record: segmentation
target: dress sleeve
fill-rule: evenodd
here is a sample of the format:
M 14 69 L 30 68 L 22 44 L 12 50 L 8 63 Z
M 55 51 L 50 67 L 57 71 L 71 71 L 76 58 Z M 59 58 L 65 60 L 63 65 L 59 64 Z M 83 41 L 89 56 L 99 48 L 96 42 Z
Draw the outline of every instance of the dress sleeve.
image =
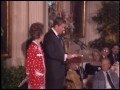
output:
M 27 55 L 26 64 L 25 68 L 26 66 L 26 74 L 28 75 L 32 73 L 33 73 L 33 55 L 32 57 L 33 51 L 31 45 L 30 45 L 27 51 Z
M 39 75 L 37 76 L 43 75 L 44 71 L 44 64 L 43 66 L 44 62 L 43 64 L 44 57 L 43 59 L 43 53 L 40 53 L 37 48 L 36 49 L 34 45 L 33 48 L 32 46 L 29 50 L 28 48 L 28 53 L 26 67 L 26 72 L 29 73 Z

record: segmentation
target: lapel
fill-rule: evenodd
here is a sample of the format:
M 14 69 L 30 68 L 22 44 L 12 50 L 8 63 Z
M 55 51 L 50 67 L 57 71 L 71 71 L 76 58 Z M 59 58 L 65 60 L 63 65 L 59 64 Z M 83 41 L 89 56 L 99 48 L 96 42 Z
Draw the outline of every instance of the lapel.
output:
M 114 75 L 112 71 L 110 69 L 109 73 L 114 86 L 115 86 L 114 79 Z
M 51 28 L 49 31 L 49 32 L 52 36 L 52 37 L 57 39 L 58 38 L 55 34 Z
M 50 31 L 49 31 L 53 39 L 54 40 L 58 43 L 58 47 L 62 47 L 63 49 L 63 46 L 60 41 L 58 37 L 59 36 L 56 36 L 54 32 L 52 32 L 54 31 L 50 29 Z

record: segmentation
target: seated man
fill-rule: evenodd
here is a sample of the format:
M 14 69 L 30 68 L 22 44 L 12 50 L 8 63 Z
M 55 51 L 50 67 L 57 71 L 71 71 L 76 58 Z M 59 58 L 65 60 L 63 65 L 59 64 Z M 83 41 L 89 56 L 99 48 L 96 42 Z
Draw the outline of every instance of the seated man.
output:
M 112 66 L 117 60 L 119 63 L 119 45 L 118 44 L 114 44 L 111 49 L 111 52 L 108 56 L 108 58 L 110 59 Z
M 101 59 L 101 66 L 102 70 L 96 73 L 93 80 L 93 89 L 119 89 L 119 80 L 117 74 L 111 70 L 110 69 L 111 63 L 110 65 L 110 60 L 107 58 L 103 58 L 105 59 Z
M 80 77 L 75 70 L 76 70 L 76 64 L 74 63 L 69 63 L 68 66 L 69 70 L 68 68 L 67 74 L 65 78 L 65 88 L 68 89 L 81 89 L 81 84 Z
M 86 82 L 87 84 L 87 75 L 84 69 L 84 66 L 82 64 L 84 63 L 80 64 L 82 63 L 79 64 L 79 62 L 76 70 L 76 71 L 80 77 L 80 81 L 82 82 L 82 87 L 83 89 L 87 89 Z

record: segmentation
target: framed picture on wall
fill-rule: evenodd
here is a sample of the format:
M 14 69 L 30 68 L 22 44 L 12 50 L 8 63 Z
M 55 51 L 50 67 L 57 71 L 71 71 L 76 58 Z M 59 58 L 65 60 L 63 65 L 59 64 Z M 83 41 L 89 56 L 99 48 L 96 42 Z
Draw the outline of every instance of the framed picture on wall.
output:
M 73 13 L 73 17 L 74 23 L 75 28 L 73 33 L 76 38 L 81 38 L 85 37 L 85 21 L 86 17 L 85 19 L 86 13 L 86 1 L 71 1 L 70 6 L 70 12 Z
M 12 49 L 11 44 L 12 44 L 11 37 L 12 39 L 11 30 L 11 24 L 12 26 L 11 18 L 11 14 L 12 2 L 10 1 L 1 1 L 1 57 L 3 57 L 7 58 L 11 57 L 11 47 Z

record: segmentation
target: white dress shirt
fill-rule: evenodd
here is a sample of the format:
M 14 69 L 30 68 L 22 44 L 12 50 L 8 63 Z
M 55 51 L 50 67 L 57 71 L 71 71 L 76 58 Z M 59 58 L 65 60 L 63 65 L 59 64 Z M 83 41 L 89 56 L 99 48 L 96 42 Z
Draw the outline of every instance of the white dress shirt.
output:
M 109 89 L 112 88 L 109 83 L 107 77 L 106 71 L 103 71 L 105 77 L 105 81 L 106 85 L 105 89 Z M 111 78 L 110 74 L 109 71 L 107 71 L 110 77 Z M 113 79 L 111 79 L 111 80 L 112 80 Z

